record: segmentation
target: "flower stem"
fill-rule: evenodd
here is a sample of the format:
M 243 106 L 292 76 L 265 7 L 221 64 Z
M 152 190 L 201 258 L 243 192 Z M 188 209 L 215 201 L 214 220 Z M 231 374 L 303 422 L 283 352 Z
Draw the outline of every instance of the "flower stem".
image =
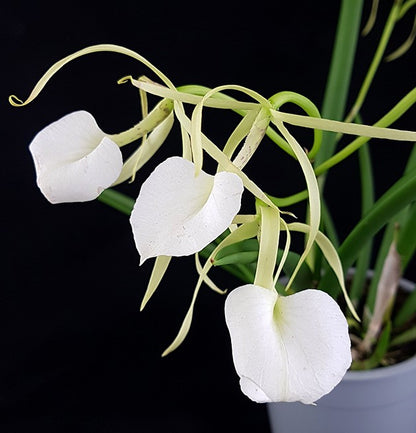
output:
M 320 176 L 334 166 L 348 157 L 366 143 L 371 138 L 363 136 L 360 136 L 340 151 L 324 162 L 315 168 L 315 175 Z M 401 117 L 416 101 L 416 86 L 387 113 L 378 121 L 372 126 L 381 127 L 388 127 Z
M 318 166 L 314 170 L 317 177 L 321 176 L 331 168 L 344 160 L 359 149 L 370 140 L 370 137 L 360 136 L 354 140 L 348 145 Z M 410 107 L 416 103 L 416 86 L 404 97 L 387 113 L 372 126 L 387 128 L 400 118 L 404 114 L 408 111 Z M 280 198 L 269 196 L 270 198 L 277 206 L 282 207 L 289 206 L 304 200 L 308 197 L 306 189 L 295 194 L 285 197 Z
M 356 100 L 345 120 L 347 122 L 353 121 L 361 108 L 363 104 L 376 72 L 384 55 L 385 50 L 395 25 L 398 20 L 401 7 L 401 1 L 394 1 L 393 5 L 387 20 L 375 54 L 369 68 L 361 87 Z

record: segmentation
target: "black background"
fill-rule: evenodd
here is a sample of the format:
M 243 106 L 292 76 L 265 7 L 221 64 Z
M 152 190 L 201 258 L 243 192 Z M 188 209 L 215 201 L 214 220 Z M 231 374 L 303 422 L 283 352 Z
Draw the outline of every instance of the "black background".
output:
M 6 97 L 13 92 L 23 99 L 50 65 L 70 53 L 95 43 L 118 43 L 141 53 L 169 76 L 176 85 L 195 83 L 210 86 L 233 83 L 250 87 L 267 97 L 280 90 L 293 90 L 304 94 L 321 106 L 340 2 L 328 0 L 317 2 L 302 0 L 295 2 L 214 3 L 144 2 L 127 0 L 118 2 L 57 2 L 52 4 L 16 1 L 1 6 L 1 78 L 2 244 L 0 307 L 0 433 L 35 432 L 268 432 L 266 406 L 255 404 L 241 394 L 232 362 L 228 336 L 223 317 L 224 298 L 204 287 L 197 302 L 192 329 L 185 343 L 175 352 L 161 360 L 160 354 L 174 338 L 189 304 L 196 279 L 192 258 L 174 259 L 164 282 L 143 312 L 138 311 L 151 269 L 150 261 L 140 268 L 127 217 L 100 203 L 50 205 L 37 189 L 31 158 L 27 148 L 35 132 L 72 110 L 85 109 L 91 112 L 105 132 L 120 132 L 138 121 L 139 98 L 135 89 L 128 85 L 118 86 L 115 81 L 125 75 L 150 74 L 140 63 L 117 54 L 93 54 L 68 64 L 55 76 L 35 102 L 24 108 L 11 108 Z M 415 80 L 414 49 L 403 58 L 382 66 L 363 111 L 366 122 L 373 122 L 411 89 Z M 343 238 L 360 216 L 353 207 L 359 203 L 356 179 L 357 165 L 353 158 L 335 170 L 328 198 Z M 374 141 L 378 196 L 399 175 L 410 148 L 409 144 Z M 272 147 L 261 150 L 250 172 L 270 192 L 277 183 L 284 194 L 296 191 L 284 156 L 270 163 Z M 360 40 L 351 96 L 356 94 L 388 12 L 387 1 L 382 4 L 379 20 L 371 36 Z M 157 162 L 180 152 L 179 135 L 172 136 L 130 189 L 132 196 Z M 406 17 L 392 37 L 391 50 L 401 43 L 410 31 L 411 19 Z M 213 118 L 210 137 L 219 141 L 226 125 Z M 240 284 L 227 274 L 213 273 L 230 289 Z M 397 126 L 414 129 L 414 108 Z M 300 140 L 310 141 L 310 132 L 296 131 Z M 363 16 L 370 10 L 367 1 Z

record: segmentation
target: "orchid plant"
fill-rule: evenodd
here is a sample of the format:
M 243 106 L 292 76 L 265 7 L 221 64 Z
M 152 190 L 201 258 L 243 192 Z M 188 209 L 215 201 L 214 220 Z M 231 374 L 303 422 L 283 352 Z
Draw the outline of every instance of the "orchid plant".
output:
M 173 257 L 194 255 L 198 278 L 191 303 L 176 337 L 162 355 L 172 352 L 183 342 L 190 328 L 197 295 L 203 284 L 222 295 L 227 292 L 211 279 L 209 272 L 215 266 L 223 267 L 241 280 L 242 285 L 230 291 L 225 300 L 225 319 L 230 333 L 233 359 L 243 393 L 256 402 L 295 401 L 312 404 L 335 387 L 350 367 L 371 368 L 379 365 L 392 345 L 416 338 L 416 326 L 399 335 L 392 330 L 392 322 L 400 330 L 416 313 L 416 294 L 410 295 L 394 319 L 391 305 L 398 282 L 416 247 L 414 224 L 416 189 L 416 151 L 412 151 L 405 174 L 374 204 L 371 189 L 371 167 L 367 146 L 370 138 L 416 142 L 416 132 L 389 128 L 416 102 L 416 88 L 412 90 L 371 127 L 361 123 L 359 114 L 395 24 L 416 4 L 414 0 L 394 1 L 383 35 L 356 102 L 345 122 L 328 119 L 342 117 L 360 21 L 362 1 L 343 1 L 322 118 L 317 107 L 308 98 L 293 92 L 279 92 L 268 99 L 251 89 L 237 85 L 224 85 L 211 89 L 198 85 L 175 86 L 167 76 L 138 53 L 117 45 L 94 45 L 74 53 L 54 64 L 39 81 L 25 102 L 12 95 L 9 102 L 16 106 L 26 105 L 35 99 L 49 80 L 62 67 L 80 56 L 105 51 L 131 56 L 149 68 L 156 79 L 124 77 L 118 83 L 128 83 L 138 89 L 142 104 L 142 119 L 129 130 L 116 134 L 108 134 L 102 131 L 91 114 L 84 111 L 73 112 L 46 127 L 35 136 L 29 148 L 34 160 L 38 185 L 42 193 L 51 203 L 80 202 L 98 199 L 129 215 L 133 235 L 141 263 L 154 258 L 153 270 L 141 305 L 142 310 L 158 287 Z M 363 204 L 364 217 L 340 246 L 324 198 L 325 173 L 357 150 L 362 168 Z M 290 197 L 280 198 L 265 191 L 246 174 L 245 168 L 266 137 L 298 163 L 306 189 Z M 174 122 L 179 123 L 182 143 L 178 154 L 154 165 L 154 170 L 142 184 L 135 200 L 120 193 L 115 186 L 127 181 L 134 182 L 136 172 L 153 158 L 170 133 Z M 218 146 L 201 127 L 205 107 L 222 112 L 227 109 L 236 113 L 236 125 L 223 146 Z M 371 285 L 367 292 L 363 288 L 364 274 L 369 265 L 372 238 L 386 225 L 385 234 Z M 306 151 L 289 130 L 292 125 L 314 129 L 314 144 Z M 255 212 L 240 212 L 243 194 L 252 196 Z M 303 200 L 307 205 L 306 217 L 294 216 L 290 206 Z M 305 236 L 302 251 L 293 251 L 292 236 L 296 232 Z M 348 145 L 336 152 L 336 143 L 343 134 L 357 136 Z M 356 271 L 352 286 L 346 287 L 345 272 L 354 264 Z M 304 115 L 282 111 L 286 103 L 295 104 L 304 111 Z M 206 173 L 204 162 L 208 155 L 216 164 L 216 172 Z M 149 111 L 147 98 L 150 93 L 161 100 Z M 133 148 L 128 158 L 124 160 L 122 148 L 128 145 Z M 407 42 L 391 58 L 402 54 L 411 43 Z M 230 91 L 245 98 L 229 96 Z

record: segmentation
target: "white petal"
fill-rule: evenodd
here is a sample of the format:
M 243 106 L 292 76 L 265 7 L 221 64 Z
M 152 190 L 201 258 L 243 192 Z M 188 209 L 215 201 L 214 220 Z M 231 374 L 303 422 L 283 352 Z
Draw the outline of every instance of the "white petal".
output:
M 114 182 L 120 174 L 122 166 L 122 156 L 119 147 L 99 128 L 92 115 L 85 111 L 78 111 L 67 115 L 46 127 L 36 135 L 29 147 L 34 159 L 38 185 L 42 192 L 49 201 L 54 203 L 88 201 L 94 199 Z
M 234 364 L 240 379 L 240 385 L 243 393 L 253 400 L 259 402 L 296 401 L 311 404 L 332 390 L 340 381 L 351 364 L 350 342 L 346 320 L 337 303 L 327 294 L 318 290 L 305 290 L 289 296 L 278 296 L 276 291 L 249 284 L 233 290 L 227 298 L 225 306 L 225 316 L 231 339 Z
M 243 186 L 241 179 L 233 173 L 223 172 L 217 173 L 214 177 L 202 171 L 195 177 L 195 165 L 189 161 L 179 157 L 171 157 L 160 164 L 143 184 L 136 202 L 130 219 L 137 248 L 141 257 L 141 264 L 148 258 L 161 255 L 172 256 L 183 256 L 192 254 L 199 251 L 220 235 L 231 223 L 234 217 L 240 209 Z

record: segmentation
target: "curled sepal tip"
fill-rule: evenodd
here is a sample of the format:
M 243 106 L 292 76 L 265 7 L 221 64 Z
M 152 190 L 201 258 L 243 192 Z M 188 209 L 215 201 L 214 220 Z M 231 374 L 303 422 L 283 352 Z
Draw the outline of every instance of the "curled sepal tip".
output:
M 305 290 L 289 296 L 279 296 L 275 290 L 249 284 L 235 289 L 228 295 L 225 305 L 225 316 L 231 339 L 234 364 L 239 377 L 242 392 L 255 402 L 299 401 L 306 404 L 311 404 L 332 390 L 341 380 L 351 363 L 350 341 L 347 322 L 337 303 L 327 293 L 317 290 Z
M 15 107 L 19 107 L 25 105 L 25 102 L 21 100 L 21 99 L 14 95 L 10 95 L 8 99 L 9 103 L 13 106 Z

